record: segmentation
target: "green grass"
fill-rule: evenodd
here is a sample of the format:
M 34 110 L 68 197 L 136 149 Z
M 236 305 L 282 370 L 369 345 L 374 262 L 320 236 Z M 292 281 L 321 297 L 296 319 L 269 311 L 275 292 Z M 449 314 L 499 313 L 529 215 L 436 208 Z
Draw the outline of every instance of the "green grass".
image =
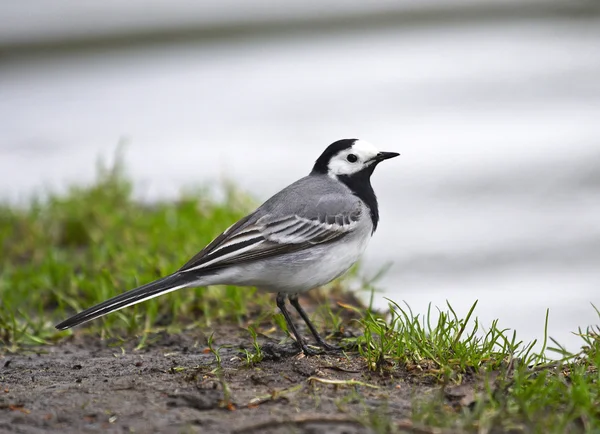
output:
M 51 343 L 73 332 L 58 332 L 52 326 L 73 313 L 117 294 L 175 271 L 215 236 L 250 210 L 253 203 L 247 196 L 227 186 L 224 201 L 215 201 L 207 189 L 182 197 L 175 202 L 141 203 L 133 199 L 131 182 L 124 176 L 121 164 L 111 168 L 99 167 L 96 184 L 88 187 L 74 187 L 66 194 L 34 199 L 28 207 L 21 208 L 0 204 L 0 300 L 0 344 L 11 350 L 23 345 Z M 243 321 L 250 309 L 257 310 L 269 303 L 269 296 L 248 288 L 200 288 L 174 292 L 164 297 L 134 306 L 92 322 L 88 326 L 92 332 L 112 337 L 142 335 L 158 326 L 179 327 L 196 324 L 207 325 L 216 320 Z
M 442 385 L 433 394 L 415 397 L 412 420 L 426 425 L 472 432 L 537 432 L 541 433 L 600 432 L 600 326 L 577 331 L 583 347 L 576 353 L 570 353 L 545 334 L 541 350 L 534 353 L 535 342 L 527 344 L 517 340 L 516 333 L 500 328 L 496 320 L 484 330 L 473 315 L 477 301 L 462 318 L 448 305 L 448 310 L 432 314 L 431 309 L 423 316 L 413 314 L 409 308 L 390 301 L 388 312 L 382 315 L 366 310 L 359 321 L 364 335 L 348 340 L 355 344 L 371 370 L 393 377 L 399 373 L 416 383 Z M 450 391 L 461 386 L 457 402 L 449 402 Z M 547 314 L 545 328 L 547 332 L 548 318 Z M 600 324 L 600 313 L 595 307 L 597 313 Z
M 71 335 L 73 331 L 57 332 L 53 325 L 75 312 L 129 289 L 175 271 L 212 238 L 251 209 L 254 202 L 233 187 L 226 187 L 223 201 L 216 201 L 207 189 L 183 196 L 176 201 L 147 204 L 133 200 L 131 184 L 118 163 L 112 168 L 100 167 L 96 183 L 87 187 L 74 187 L 65 194 L 34 199 L 26 208 L 0 204 L 0 351 L 16 351 L 29 345 L 51 344 Z M 318 307 L 316 315 L 329 331 L 340 332 L 350 326 L 359 331 L 357 337 L 345 339 L 372 374 L 403 379 L 419 390 L 422 385 L 434 386 L 435 392 L 416 395 L 412 420 L 428 427 L 437 427 L 479 432 L 600 432 L 600 329 L 579 330 L 583 350 L 571 355 L 546 335 L 539 352 L 534 352 L 534 343 L 520 343 L 515 333 L 500 327 L 498 321 L 482 327 L 475 315 L 476 304 L 461 316 L 449 304 L 444 310 L 415 314 L 409 308 L 390 301 L 388 312 L 382 313 L 372 309 L 346 306 L 358 320 L 348 325 L 343 309 L 332 310 L 328 304 Z M 245 366 L 260 365 L 263 355 L 257 337 L 258 325 L 267 320 L 286 332 L 285 320 L 275 312 L 272 297 L 249 288 L 217 287 L 179 291 L 88 323 L 87 332 L 115 338 L 136 338 L 142 346 L 148 334 L 159 329 L 175 332 L 186 327 L 207 327 L 216 322 L 233 322 L 247 328 L 252 347 L 245 352 Z M 394 432 L 394 424 L 382 414 L 364 419 L 378 432 Z M 448 399 L 448 393 L 456 386 L 466 387 L 465 397 L 456 401 Z M 220 357 L 211 339 L 209 346 L 215 357 Z

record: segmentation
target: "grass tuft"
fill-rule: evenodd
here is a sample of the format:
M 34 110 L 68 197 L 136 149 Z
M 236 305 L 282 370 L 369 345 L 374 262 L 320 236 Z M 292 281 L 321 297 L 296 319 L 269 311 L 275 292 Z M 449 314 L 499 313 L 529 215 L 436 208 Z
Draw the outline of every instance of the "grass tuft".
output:
M 87 187 L 73 187 L 65 194 L 33 199 L 29 206 L 20 208 L 0 203 L 0 244 L 2 255 L 0 259 L 0 343 L 11 352 L 23 345 L 51 343 L 73 332 L 57 332 L 52 325 L 72 314 L 120 293 L 175 271 L 215 236 L 249 211 L 252 201 L 231 186 L 226 186 L 224 200 L 216 201 L 206 189 L 184 196 L 174 202 L 143 203 L 134 199 L 132 184 L 124 173 L 123 164 L 118 160 L 112 168 L 99 165 L 96 183 Z M 270 297 L 246 288 L 200 288 L 174 292 L 161 298 L 137 305 L 89 323 L 85 327 L 93 333 L 101 333 L 104 337 L 141 336 L 160 328 L 172 330 L 191 324 L 207 325 L 216 320 L 225 320 L 242 323 L 248 315 L 248 311 L 267 304 Z
M 429 426 L 474 431 L 566 433 L 564 432 L 597 432 L 600 428 L 600 326 L 590 327 L 577 333 L 582 339 L 582 349 L 576 353 L 570 353 L 553 340 L 555 346 L 547 346 L 548 312 L 546 316 L 544 341 L 540 352 L 533 351 L 536 341 L 526 345 L 506 329 L 500 328 L 496 320 L 484 331 L 474 316 L 476 301 L 462 319 L 448 303 L 446 311 L 438 310 L 434 316 L 431 306 L 425 316 L 415 315 L 408 306 L 404 307 L 390 300 L 388 313 L 379 314 L 367 309 L 359 321 L 363 334 L 348 340 L 356 344 L 369 369 L 387 376 L 401 375 L 413 382 L 440 385 L 433 394 L 417 397 L 413 409 L 413 421 Z M 559 357 L 549 359 L 547 352 Z

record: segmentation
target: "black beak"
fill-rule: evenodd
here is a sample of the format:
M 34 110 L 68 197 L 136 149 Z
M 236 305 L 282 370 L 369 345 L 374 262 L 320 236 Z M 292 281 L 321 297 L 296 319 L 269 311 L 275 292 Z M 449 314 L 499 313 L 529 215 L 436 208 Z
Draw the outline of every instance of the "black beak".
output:
M 379 152 L 375 158 L 376 161 L 379 162 L 399 156 L 401 154 L 394 152 Z

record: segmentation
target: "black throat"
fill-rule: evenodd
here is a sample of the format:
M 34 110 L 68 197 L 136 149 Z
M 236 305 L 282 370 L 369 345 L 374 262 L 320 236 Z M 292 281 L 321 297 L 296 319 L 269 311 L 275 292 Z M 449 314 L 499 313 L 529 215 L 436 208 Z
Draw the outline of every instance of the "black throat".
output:
M 378 205 L 377 198 L 371 184 L 370 179 L 376 165 L 377 164 L 373 164 L 352 175 L 342 175 L 337 178 L 343 183 L 359 198 L 368 206 L 373 226 L 372 232 L 374 233 L 377 227 L 379 219 Z

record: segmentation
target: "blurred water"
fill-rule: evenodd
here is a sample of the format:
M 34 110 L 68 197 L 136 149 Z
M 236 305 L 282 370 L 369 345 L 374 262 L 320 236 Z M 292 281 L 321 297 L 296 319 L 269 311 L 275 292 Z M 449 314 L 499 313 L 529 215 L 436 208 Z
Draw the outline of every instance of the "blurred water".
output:
M 579 341 L 569 332 L 599 321 L 589 302 L 600 303 L 600 18 L 590 17 L 505 21 L 402 28 L 393 26 L 347 31 L 324 31 L 247 40 L 193 41 L 123 50 L 100 50 L 7 58 L 0 65 L 0 197 L 17 202 L 42 189 L 61 189 L 69 182 L 87 182 L 93 179 L 97 156 L 112 156 L 118 140 L 127 139 L 127 162 L 141 198 L 173 197 L 183 187 L 230 178 L 263 199 L 308 172 L 323 147 L 341 137 L 360 137 L 403 156 L 379 167 L 372 181 L 380 199 L 382 221 L 365 258 L 364 274 L 371 275 L 390 261 L 392 266 L 377 286 L 386 291 L 377 297 L 378 305 L 385 306 L 384 296 L 405 301 L 417 312 L 425 312 L 428 302 L 444 308 L 446 299 L 462 314 L 479 298 L 478 314 L 484 325 L 496 317 L 527 341 L 542 336 L 545 308 L 550 308 L 550 335 L 574 349 Z

